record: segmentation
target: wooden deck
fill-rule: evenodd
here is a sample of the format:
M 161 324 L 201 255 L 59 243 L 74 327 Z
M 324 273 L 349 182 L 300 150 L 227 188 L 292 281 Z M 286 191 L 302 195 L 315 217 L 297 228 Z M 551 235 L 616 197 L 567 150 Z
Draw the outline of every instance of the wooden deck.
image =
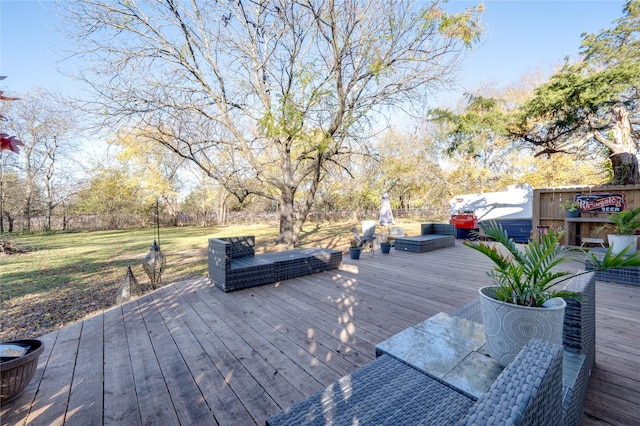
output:
M 364 253 L 356 262 L 345 257 L 342 269 L 226 294 L 209 284 L 206 278 L 172 284 L 139 299 L 42 337 L 46 346 L 34 378 L 21 398 L 0 408 L 1 425 L 35 424 L 54 425 L 144 424 L 263 425 L 266 418 L 373 359 L 376 343 L 441 311 L 448 312 L 476 297 L 478 288 L 489 283 L 487 259 L 457 242 L 456 247 L 420 254 L 394 252 L 389 255 Z M 640 323 L 638 319 L 640 287 L 598 282 L 597 293 L 597 361 L 590 383 L 584 425 L 640 425 Z

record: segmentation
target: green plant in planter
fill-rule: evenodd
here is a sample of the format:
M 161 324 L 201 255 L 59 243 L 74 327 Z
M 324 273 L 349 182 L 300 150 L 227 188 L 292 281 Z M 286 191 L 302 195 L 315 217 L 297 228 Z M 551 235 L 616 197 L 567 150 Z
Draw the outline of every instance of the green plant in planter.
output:
M 395 238 L 388 235 L 382 235 L 381 238 L 381 244 L 389 244 L 393 243 L 393 242 Z
M 494 268 L 488 273 L 496 282 L 495 299 L 505 302 L 523 306 L 542 306 L 546 301 L 555 297 L 573 297 L 573 293 L 551 289 L 557 284 L 569 279 L 574 276 L 588 273 L 593 271 L 584 271 L 576 274 L 566 271 L 560 271 L 555 267 L 574 258 L 564 255 L 571 250 L 585 250 L 562 248 L 561 242 L 564 236 L 564 231 L 556 231 L 552 229 L 539 240 L 533 240 L 521 251 L 513 240 L 509 239 L 508 234 L 499 224 L 491 223 L 487 226 L 482 226 L 485 235 L 505 247 L 508 253 L 501 252 L 497 246 L 480 241 L 479 242 L 465 241 L 464 244 L 488 256 L 494 263 Z M 640 266 L 640 252 L 626 257 L 626 249 L 615 256 L 609 248 L 600 261 L 594 254 L 590 255 L 595 270 L 601 270 L 619 267 Z
M 609 216 L 610 223 L 604 225 L 597 228 L 598 232 L 605 230 L 610 230 L 613 234 L 620 235 L 634 235 L 636 229 L 640 228 L 640 207 L 631 210 L 625 209 L 620 212 L 614 213 Z
M 564 209 L 570 212 L 575 212 L 580 210 L 580 204 L 576 202 L 567 200 L 561 203 L 560 206 Z
M 359 259 L 362 250 L 362 246 L 356 239 L 352 239 L 351 241 L 351 245 L 349 249 L 349 252 L 351 259 Z

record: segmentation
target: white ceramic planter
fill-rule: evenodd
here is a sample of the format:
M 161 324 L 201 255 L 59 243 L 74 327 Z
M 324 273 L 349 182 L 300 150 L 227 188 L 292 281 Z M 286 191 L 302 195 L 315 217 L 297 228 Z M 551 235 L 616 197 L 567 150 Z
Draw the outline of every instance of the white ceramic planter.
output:
M 551 299 L 545 303 L 545 307 L 526 307 L 499 301 L 492 297 L 494 293 L 494 287 L 482 287 L 480 291 L 482 312 L 487 349 L 492 358 L 504 366 L 510 363 L 532 337 L 562 345 L 562 339 L 564 319 L 564 313 L 567 303 L 561 298 Z
M 637 248 L 638 236 L 636 235 L 626 235 L 608 234 L 608 240 L 609 244 L 612 248 L 612 253 L 617 254 L 621 252 L 624 248 L 631 246 L 631 249 L 625 254 L 630 255 L 636 252 Z

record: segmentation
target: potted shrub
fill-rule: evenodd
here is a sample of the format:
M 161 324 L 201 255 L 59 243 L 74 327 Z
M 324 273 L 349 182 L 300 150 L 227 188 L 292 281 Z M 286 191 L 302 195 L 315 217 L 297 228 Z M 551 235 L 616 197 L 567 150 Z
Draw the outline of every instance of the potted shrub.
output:
M 385 237 L 384 235 L 380 238 L 382 239 L 380 244 L 381 252 L 381 253 L 385 254 L 389 254 L 391 248 L 393 244 L 393 237 L 391 237 L 391 228 L 389 225 L 387 228 L 387 234 Z
M 565 209 L 566 215 L 568 217 L 579 217 L 580 215 L 580 204 L 576 202 L 567 200 L 563 202 L 559 205 L 564 209 Z
M 351 245 L 349 251 L 351 260 L 352 259 L 359 259 L 361 252 L 362 248 L 354 238 L 351 242 Z
M 638 235 L 635 234 L 636 229 L 640 228 L 640 207 L 631 210 L 625 209 L 620 212 L 611 214 L 608 219 L 612 222 L 597 228 L 598 232 L 604 229 L 610 230 L 611 233 L 607 235 L 610 246 L 614 254 L 619 254 L 624 248 L 629 248 L 626 253 L 631 255 L 637 251 Z
M 385 254 L 389 254 L 390 252 L 391 247 L 392 243 L 391 241 L 391 237 L 387 236 L 388 237 L 384 237 L 383 241 L 380 243 L 381 253 Z
M 571 250 L 562 247 L 561 242 L 564 236 L 564 231 L 558 232 L 551 229 L 538 240 L 533 240 L 521 250 L 500 225 L 492 223 L 482 228 L 486 236 L 496 241 L 500 245 L 479 241 L 465 241 L 464 244 L 488 256 L 494 262 L 494 268 L 487 274 L 494 279 L 494 285 L 479 289 L 487 348 L 491 356 L 505 367 L 515 357 L 529 340 L 535 337 L 562 345 L 562 336 L 565 302 L 562 298 L 575 296 L 565 291 L 555 290 L 554 286 L 575 276 L 593 271 L 583 271 L 576 274 L 556 268 L 562 263 L 573 259 L 564 252 Z M 618 255 L 613 255 L 610 248 L 599 261 L 594 254 L 589 254 L 595 271 L 617 267 L 640 266 L 640 253 L 628 256 L 625 251 Z

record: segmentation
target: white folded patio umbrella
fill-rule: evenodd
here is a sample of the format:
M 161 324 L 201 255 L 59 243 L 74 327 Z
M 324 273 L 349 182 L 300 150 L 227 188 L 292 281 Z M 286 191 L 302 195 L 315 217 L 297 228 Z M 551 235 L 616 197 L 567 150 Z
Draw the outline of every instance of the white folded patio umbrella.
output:
M 382 198 L 382 202 L 379 221 L 381 226 L 389 226 L 395 224 L 391 208 L 390 199 L 388 193 L 385 193 Z

